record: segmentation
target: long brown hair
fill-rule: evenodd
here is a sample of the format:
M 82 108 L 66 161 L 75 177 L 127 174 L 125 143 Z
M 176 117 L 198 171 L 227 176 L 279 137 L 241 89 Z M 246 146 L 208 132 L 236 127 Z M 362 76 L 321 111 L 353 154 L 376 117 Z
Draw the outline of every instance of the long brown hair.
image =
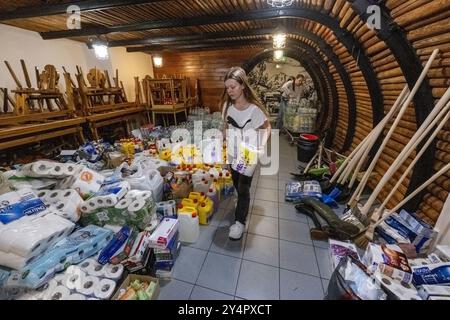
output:
M 225 76 L 224 82 L 229 79 L 233 79 L 239 83 L 239 84 L 244 86 L 243 92 L 244 96 L 248 102 L 256 105 L 266 116 L 269 120 L 270 115 L 256 94 L 249 85 L 247 76 L 245 71 L 240 67 L 231 67 Z M 226 116 L 227 110 L 229 106 L 233 103 L 229 96 L 228 96 L 226 88 L 225 88 L 222 95 L 219 108 L 222 112 L 223 116 Z

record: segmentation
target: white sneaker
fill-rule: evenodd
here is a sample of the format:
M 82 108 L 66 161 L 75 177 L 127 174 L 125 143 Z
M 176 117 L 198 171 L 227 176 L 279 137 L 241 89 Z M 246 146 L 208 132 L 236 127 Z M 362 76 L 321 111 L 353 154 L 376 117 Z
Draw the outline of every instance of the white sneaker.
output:
M 237 221 L 230 227 L 229 234 L 229 238 L 232 240 L 237 240 L 241 239 L 243 233 L 245 228 L 245 225 Z

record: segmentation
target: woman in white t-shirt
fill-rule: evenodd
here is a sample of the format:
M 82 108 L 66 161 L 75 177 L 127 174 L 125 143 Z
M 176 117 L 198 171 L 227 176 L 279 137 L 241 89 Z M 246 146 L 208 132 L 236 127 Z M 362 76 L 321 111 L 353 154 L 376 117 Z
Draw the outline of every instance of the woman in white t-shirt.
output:
M 227 129 L 226 135 L 227 143 L 228 163 L 236 159 L 238 148 L 241 142 L 244 142 L 259 149 L 264 146 L 270 133 L 270 125 L 268 113 L 249 85 L 246 73 L 241 67 L 232 67 L 226 75 L 224 80 L 225 86 L 221 101 L 222 113 Z M 233 240 L 238 240 L 242 237 L 249 209 L 250 199 L 250 191 L 252 176 L 248 176 L 240 173 L 232 168 L 230 168 L 232 175 L 233 183 L 238 195 L 238 200 L 235 212 L 235 223 L 230 227 L 229 238 Z

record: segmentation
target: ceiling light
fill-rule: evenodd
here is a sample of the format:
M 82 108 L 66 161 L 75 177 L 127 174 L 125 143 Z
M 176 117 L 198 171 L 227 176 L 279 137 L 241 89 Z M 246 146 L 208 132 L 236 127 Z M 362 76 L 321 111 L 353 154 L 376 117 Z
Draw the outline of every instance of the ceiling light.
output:
M 158 55 L 154 55 L 153 58 L 153 63 L 154 67 L 158 68 L 162 67 L 163 63 L 162 57 Z
M 274 53 L 274 59 L 275 61 L 279 61 L 283 59 L 284 54 L 283 50 L 275 50 Z
M 107 41 L 102 40 L 99 38 L 90 38 L 89 40 L 91 43 L 91 45 L 94 50 L 96 58 L 102 60 L 107 60 L 109 57 L 108 49 L 108 45 Z
M 276 49 L 281 49 L 285 48 L 286 42 L 286 34 L 282 33 L 278 33 L 273 36 L 273 48 Z
M 295 1 L 293 0 L 267 0 L 267 2 L 270 6 L 278 8 L 281 8 L 289 6 Z

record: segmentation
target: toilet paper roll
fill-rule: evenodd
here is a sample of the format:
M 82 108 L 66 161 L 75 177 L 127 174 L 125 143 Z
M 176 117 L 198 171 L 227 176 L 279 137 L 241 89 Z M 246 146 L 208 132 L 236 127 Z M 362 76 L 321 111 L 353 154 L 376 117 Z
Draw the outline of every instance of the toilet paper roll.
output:
M 116 281 L 120 279 L 123 273 L 124 269 L 123 265 L 121 264 L 114 265 L 110 264 L 108 264 L 104 266 L 104 276 L 109 279 L 114 280 Z
M 78 290 L 77 288 L 78 293 L 80 293 L 86 296 L 93 296 L 94 294 L 94 289 L 98 286 L 99 280 L 99 278 L 92 276 L 86 276 L 83 281 L 81 286 Z
M 86 300 L 86 297 L 84 295 L 77 293 L 73 293 L 75 294 L 70 294 L 67 300 Z
M 47 295 L 44 298 L 44 300 L 66 300 L 69 298 L 70 294 L 70 293 L 69 289 L 63 286 L 58 286 L 53 290 L 49 291 Z
M 128 208 L 134 200 L 131 198 L 127 198 L 120 200 L 115 206 L 116 209 L 124 210 Z
M 106 279 L 101 279 L 98 284 L 94 289 L 94 296 L 98 298 L 103 300 L 108 299 L 111 297 L 114 291 L 116 284 L 113 280 L 104 278 Z
M 72 164 L 66 164 L 65 169 L 64 167 L 64 172 L 68 175 L 72 175 L 76 173 L 79 168 L 79 166 Z
M 119 200 L 117 196 L 113 194 L 107 194 L 109 195 L 97 196 L 89 200 L 91 200 L 95 201 L 100 208 L 107 207 L 111 207 L 117 204 Z
M 100 277 L 104 277 L 105 272 L 104 267 L 104 266 L 96 262 L 95 264 L 90 264 L 86 269 L 87 274 L 91 276 Z
M 86 299 L 87 300 L 97 300 L 98 302 L 99 299 L 91 297 Z
M 40 198 L 46 198 L 46 195 L 47 197 L 49 193 L 53 191 L 52 190 L 48 190 L 44 189 L 46 190 L 40 190 L 37 192 L 37 196 Z
M 84 281 L 84 278 L 87 276 L 85 272 L 80 269 L 82 268 L 74 268 L 69 271 L 71 272 L 66 272 L 66 276 L 64 281 L 63 283 L 71 292 L 78 291 L 78 290 L 82 285 Z
M 53 203 L 59 201 L 60 199 L 61 194 L 61 190 L 53 190 L 53 191 L 48 193 L 44 198 L 44 200 L 50 203 Z
M 54 206 L 57 210 L 56 214 L 60 216 L 73 222 L 77 222 L 80 218 L 79 207 L 79 203 L 73 202 L 72 200 L 68 200 L 66 201 L 59 201 L 55 203 L 54 202 Z
M 153 196 L 152 191 L 145 191 L 141 192 L 141 193 L 137 195 L 136 199 L 141 199 L 145 200 L 149 199 L 153 199 Z
M 90 258 L 89 258 L 85 260 L 78 265 L 81 269 L 82 270 L 86 273 L 88 273 L 87 271 L 89 266 L 93 265 L 98 264 L 94 259 Z
M 123 197 L 126 199 L 136 199 L 137 196 L 142 193 L 142 191 L 136 190 L 131 190 Z
M 139 215 L 137 214 L 142 215 L 148 214 L 147 204 L 145 200 L 143 199 L 138 199 L 134 201 L 133 201 L 128 208 L 128 211 L 131 213 L 129 214 Z
M 49 169 L 49 174 L 55 176 L 59 176 L 66 175 L 63 164 L 55 163 L 53 165 L 52 163 L 50 170 Z

